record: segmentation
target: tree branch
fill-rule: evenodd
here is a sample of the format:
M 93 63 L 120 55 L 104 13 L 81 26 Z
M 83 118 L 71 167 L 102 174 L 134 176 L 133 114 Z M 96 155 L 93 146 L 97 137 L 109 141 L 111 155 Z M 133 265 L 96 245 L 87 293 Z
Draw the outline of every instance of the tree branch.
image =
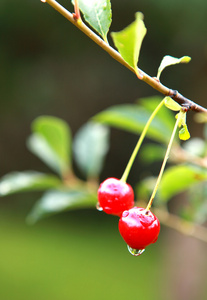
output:
M 126 67 L 131 71 L 137 75 L 134 70 L 122 57 L 118 52 L 102 39 L 88 27 L 84 24 L 80 18 L 74 18 L 74 15 L 67 10 L 57 2 L 54 0 L 41 0 L 42 2 L 46 2 L 56 10 L 73 24 L 97 44 L 111 56 L 120 63 Z M 202 112 L 207 113 L 207 109 L 197 104 L 180 94 L 178 91 L 170 89 L 162 84 L 157 78 L 152 77 L 147 74 L 140 69 L 138 69 L 141 75 L 139 79 L 145 82 L 159 92 L 165 95 L 165 96 L 169 96 L 175 101 L 185 108 L 186 111 L 192 110 L 198 112 Z

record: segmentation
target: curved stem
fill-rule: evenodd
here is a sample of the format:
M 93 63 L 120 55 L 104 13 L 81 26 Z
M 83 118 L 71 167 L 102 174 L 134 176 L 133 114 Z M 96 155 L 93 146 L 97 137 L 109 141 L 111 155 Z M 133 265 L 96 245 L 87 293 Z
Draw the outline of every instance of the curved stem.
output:
M 103 49 L 111 56 L 120 63 L 126 67 L 131 71 L 137 75 L 135 69 L 130 66 L 115 49 L 110 46 L 107 42 L 103 40 L 95 33 L 88 27 L 82 22 L 80 18 L 78 19 L 74 18 L 74 15 L 72 14 L 57 2 L 54 0 L 41 0 L 42 2 L 46 2 L 82 31 L 85 34 Z M 157 78 L 152 77 L 145 73 L 145 72 L 138 68 L 139 74 L 142 74 L 138 78 L 146 83 L 158 91 L 166 96 L 169 96 L 188 110 L 194 110 L 194 111 L 207 113 L 207 109 L 203 107 L 198 105 L 192 101 L 183 96 L 175 90 L 170 89 L 162 84 L 160 82 Z
M 153 112 L 146 124 L 139 139 L 133 152 L 128 163 L 124 172 L 120 180 L 123 182 L 126 182 L 130 171 L 134 161 L 142 143 L 150 125 L 152 121 L 158 112 L 164 104 L 164 101 L 166 100 L 163 99 L 156 108 Z
M 155 186 L 150 199 L 148 204 L 146 208 L 146 211 L 150 210 L 152 203 L 154 199 L 160 183 L 165 167 L 167 162 L 172 145 L 178 125 L 180 120 L 179 116 L 179 114 L 175 124 L 171 137 L 169 142 L 165 156 L 161 167 L 160 172 L 157 179 Z

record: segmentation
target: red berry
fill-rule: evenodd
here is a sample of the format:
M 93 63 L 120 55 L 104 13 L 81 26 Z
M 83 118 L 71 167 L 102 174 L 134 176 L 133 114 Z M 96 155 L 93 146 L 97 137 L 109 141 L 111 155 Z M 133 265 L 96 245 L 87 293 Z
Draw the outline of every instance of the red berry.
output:
M 119 221 L 119 230 L 121 235 L 129 247 L 133 249 L 140 250 L 145 249 L 145 247 L 151 244 L 156 242 L 160 231 L 160 224 L 158 218 L 150 211 L 146 211 L 146 209 L 138 207 L 134 207 L 130 209 L 125 211 L 124 211 Z
M 117 216 L 121 216 L 122 212 L 133 207 L 134 205 L 134 193 L 132 188 L 130 185 L 115 178 L 109 178 L 104 181 L 104 182 L 100 184 L 100 186 L 98 190 L 98 200 L 99 206 L 102 210 L 108 214 L 117 215 Z

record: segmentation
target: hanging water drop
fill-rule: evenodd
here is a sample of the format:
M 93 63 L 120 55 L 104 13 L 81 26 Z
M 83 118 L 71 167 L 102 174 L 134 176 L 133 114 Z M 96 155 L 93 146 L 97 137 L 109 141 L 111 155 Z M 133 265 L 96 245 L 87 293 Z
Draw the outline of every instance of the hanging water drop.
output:
M 134 256 L 138 256 L 142 254 L 145 250 L 146 249 L 134 249 L 127 245 L 128 251 Z
M 103 211 L 103 209 L 98 202 L 96 205 L 96 209 L 99 211 Z
M 47 0 L 40 0 L 41 2 L 46 3 Z

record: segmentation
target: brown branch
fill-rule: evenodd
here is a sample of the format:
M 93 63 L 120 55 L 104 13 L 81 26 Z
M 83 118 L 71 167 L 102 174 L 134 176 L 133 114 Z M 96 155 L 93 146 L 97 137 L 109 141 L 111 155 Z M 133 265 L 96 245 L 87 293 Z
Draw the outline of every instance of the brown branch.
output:
M 207 109 L 206 109 L 203 107 L 197 104 L 189 99 L 185 97 L 179 93 L 177 92 L 179 91 L 173 91 L 174 95 L 170 97 L 182 106 L 182 107 L 186 108 L 187 111 L 192 110 L 194 111 L 207 113 Z
M 156 78 L 150 76 L 139 69 L 139 71 L 143 76 L 142 80 L 151 86 L 158 91 L 166 96 L 170 96 L 170 97 L 184 108 L 185 108 L 186 111 L 192 110 L 198 112 L 202 112 L 207 113 L 207 109 L 197 104 L 189 99 L 185 97 L 176 90 L 169 89 L 169 88 L 165 86 Z
M 111 47 L 108 43 L 103 40 L 95 33 L 88 27 L 84 24 L 80 18 L 78 19 L 72 14 L 57 2 L 54 0 L 41 0 L 42 2 L 46 2 L 61 14 L 97 44 L 103 49 L 111 56 L 120 63 L 126 67 L 131 71 L 137 75 L 135 69 L 130 66 L 115 49 Z M 158 79 L 150 76 L 144 72 L 140 69 L 138 69 L 140 75 L 139 79 L 145 82 L 159 92 L 166 96 L 170 96 L 173 100 L 180 104 L 186 111 L 191 110 L 198 112 L 202 112 L 207 113 L 207 109 L 197 104 L 183 96 L 175 90 L 170 89 L 162 84 Z

